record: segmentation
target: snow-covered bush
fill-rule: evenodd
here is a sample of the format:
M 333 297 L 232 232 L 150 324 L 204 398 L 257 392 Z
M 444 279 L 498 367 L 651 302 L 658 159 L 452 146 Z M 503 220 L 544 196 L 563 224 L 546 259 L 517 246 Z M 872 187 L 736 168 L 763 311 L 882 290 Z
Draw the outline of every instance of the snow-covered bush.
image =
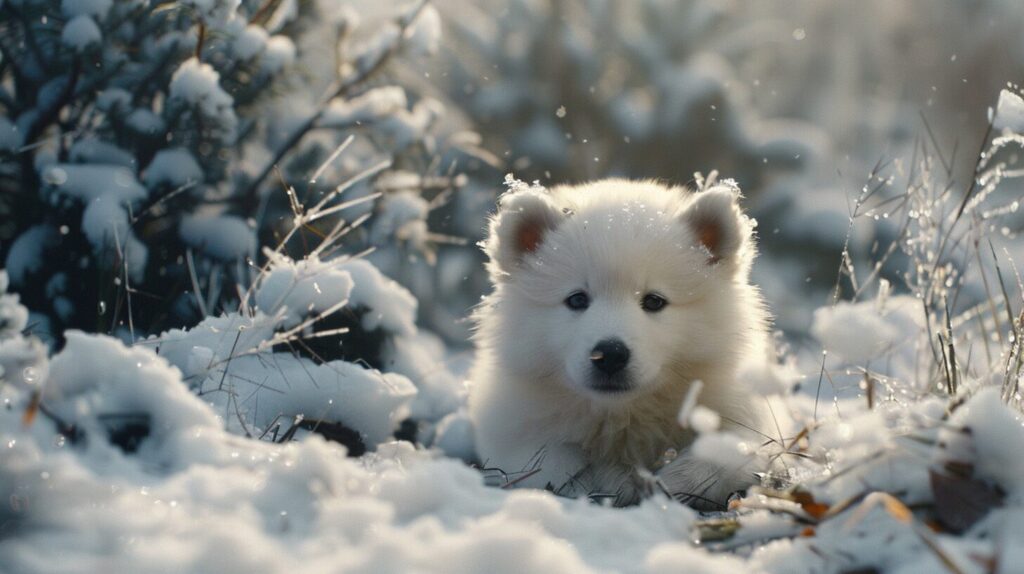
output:
M 0 127 L 0 166 L 9 177 L 0 181 L 22 211 L 0 244 L 13 292 L 4 298 L 3 386 L 28 389 L 26 412 L 43 414 L 78 441 L 109 434 L 114 445 L 133 452 L 168 425 L 158 389 L 181 384 L 214 408 L 226 430 L 262 440 L 288 441 L 300 433 L 320 433 L 361 455 L 396 435 L 431 443 L 438 423 L 462 404 L 462 384 L 444 364 L 448 352 L 437 338 L 417 327 L 418 300 L 366 258 L 374 251 L 434 261 L 437 243 L 452 240 L 430 231 L 427 216 L 467 181 L 456 166 L 460 152 L 439 127 L 444 106 L 399 85 L 381 85 L 393 60 L 429 56 L 436 48 L 441 26 L 435 8 L 425 1 L 406 6 L 359 33 L 357 18 L 331 2 L 215 2 L 132 3 L 20 2 L 2 4 L 5 31 L 20 35 L 17 45 L 3 46 L 4 114 Z M 146 346 L 182 374 L 150 374 L 146 388 L 129 389 L 132 370 L 102 381 L 102 361 L 76 372 L 68 357 L 122 355 L 111 341 L 86 336 L 74 328 L 114 335 L 132 345 L 125 366 Z M 337 67 L 325 92 L 311 96 L 299 73 L 327 40 L 337 46 Z M 37 337 L 71 347 L 57 355 L 61 384 L 34 390 L 46 380 L 46 348 Z M 447 434 L 467 458 L 466 429 L 456 426 Z M 41 41 L 61 31 L 63 43 Z
M 596 0 L 579 0 L 549 3 L 518 0 L 511 2 L 482 1 L 450 3 L 445 13 L 451 22 L 455 54 L 472 56 L 453 58 L 444 69 L 448 93 L 486 134 L 488 147 L 501 155 L 524 180 L 576 181 L 610 175 L 666 178 L 684 183 L 696 172 L 715 168 L 738 180 L 745 190 L 756 190 L 770 178 L 799 171 L 827 152 L 827 139 L 808 123 L 763 118 L 751 104 L 751 95 L 735 69 L 738 64 L 752 59 L 760 48 L 757 37 L 771 43 L 773 34 L 752 34 L 769 23 L 754 23 L 742 30 L 727 29 L 744 6 L 721 2 L 647 0 L 626 4 Z
M 985 564 L 1006 564 L 1022 541 L 1017 525 L 1024 514 L 1019 448 L 1023 446 L 1020 341 L 1024 292 L 1013 261 L 1023 255 L 1013 230 L 1020 228 L 1020 149 L 1024 144 L 1014 119 L 1024 107 L 1016 94 L 1004 92 L 990 116 L 990 132 L 968 184 L 955 188 L 947 157 L 925 152 L 907 162 L 895 160 L 884 174 L 881 167 L 852 201 L 851 230 L 857 219 L 890 220 L 897 230 L 891 243 L 877 245 L 870 264 L 861 268 L 844 249 L 831 302 L 813 312 L 812 334 L 817 344 L 803 352 L 787 349 L 789 368 L 802 373 L 802 381 L 774 405 L 775 427 L 763 429 L 766 446 L 777 461 L 761 487 L 736 503 L 737 516 L 701 522 L 696 529 L 710 548 L 748 548 L 755 562 L 771 571 L 924 570 L 985 571 Z M 898 254 L 894 284 L 880 275 Z
M 398 436 L 430 444 L 436 438 L 438 423 L 464 403 L 462 384 L 445 365 L 446 351 L 438 339 L 416 327 L 416 298 L 367 261 L 347 254 L 324 255 L 345 234 L 340 226 L 299 262 L 281 253 L 285 242 L 264 252 L 266 262 L 248 292 L 240 292 L 240 308 L 208 317 L 192 328 L 171 330 L 139 340 L 127 348 L 117 340 L 68 329 L 65 348 L 48 363 L 46 348 L 36 337 L 24 335 L 30 316 L 16 295 L 0 293 L 0 384 L 7 393 L 7 408 L 24 410 L 27 425 L 41 412 L 72 443 L 92 444 L 101 439 L 127 453 L 160 447 L 167 433 L 191 426 L 194 420 L 254 439 L 283 443 L 313 432 L 346 446 L 351 456 L 359 456 Z M 443 430 L 467 459 L 473 455 L 464 445 L 468 429 Z M 297 217 L 296 227 L 334 207 L 312 208 Z M 0 287 L 7 288 L 5 272 Z
M 0 30 L 0 194 L 8 211 L 19 214 L 0 229 L 0 252 L 14 289 L 37 315 L 33 330 L 59 340 L 63 329 L 78 328 L 132 338 L 191 323 L 216 310 L 235 307 L 254 278 L 249 264 L 259 264 L 258 246 L 290 231 L 292 208 L 305 202 L 339 198 L 334 189 L 351 186 L 372 195 L 377 176 L 399 168 L 432 180 L 428 198 L 462 184 L 451 163 L 429 164 L 438 151 L 450 149 L 435 132 L 443 106 L 397 85 L 379 85 L 393 59 L 426 57 L 435 47 L 440 32 L 437 11 L 427 3 L 411 4 L 356 38 L 356 19 L 330 2 L 234 0 L 158 2 L 81 2 L 42 0 L 3 3 Z M 330 88 L 310 98 L 310 82 L 301 81 L 309 50 L 322 53 L 325 41 L 335 45 L 338 57 Z M 412 253 L 430 257 L 433 249 L 425 212 L 410 214 L 405 234 L 373 237 L 378 245 L 410 244 Z M 327 234 L 339 221 L 338 209 L 307 225 L 286 248 L 293 254 L 310 234 Z M 361 231 L 350 235 L 355 251 L 367 247 Z M 352 147 L 340 163 L 335 160 L 343 142 Z M 308 46 L 310 35 L 321 45 Z
M 346 444 L 355 455 L 371 450 L 397 433 L 410 440 L 432 441 L 435 424 L 462 404 L 464 392 L 460 381 L 444 366 L 445 348 L 430 334 L 419 331 L 415 323 L 416 301 L 408 291 L 383 275 L 370 262 L 341 255 L 325 261 L 314 254 L 299 262 L 267 249 L 267 262 L 241 311 L 208 318 L 190 329 L 168 331 L 143 342 L 180 369 L 191 388 L 221 413 L 228 429 L 247 436 L 277 440 L 293 436 L 298 429 L 317 431 Z

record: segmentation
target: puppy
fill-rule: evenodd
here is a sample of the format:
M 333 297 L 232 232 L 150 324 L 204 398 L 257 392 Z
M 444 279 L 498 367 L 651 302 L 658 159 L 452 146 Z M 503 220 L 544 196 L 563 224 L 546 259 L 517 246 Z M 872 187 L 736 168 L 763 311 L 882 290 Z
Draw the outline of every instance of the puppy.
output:
M 696 456 L 687 449 L 695 437 L 677 421 L 681 405 L 695 380 L 703 383 L 698 403 L 720 414 L 723 430 L 757 429 L 762 425 L 758 401 L 736 376 L 744 360 L 767 357 L 767 316 L 758 291 L 748 281 L 755 250 L 752 221 L 740 211 L 738 188 L 720 183 L 698 193 L 653 182 L 612 179 L 581 185 L 545 189 L 521 184 L 502 196 L 484 245 L 494 289 L 475 314 L 478 354 L 471 376 L 469 404 L 479 458 L 488 467 L 501 469 L 516 486 L 547 488 L 569 496 L 611 496 L 617 505 L 635 504 L 654 485 L 701 508 L 721 507 L 729 494 L 754 482 L 749 464 L 731 465 Z

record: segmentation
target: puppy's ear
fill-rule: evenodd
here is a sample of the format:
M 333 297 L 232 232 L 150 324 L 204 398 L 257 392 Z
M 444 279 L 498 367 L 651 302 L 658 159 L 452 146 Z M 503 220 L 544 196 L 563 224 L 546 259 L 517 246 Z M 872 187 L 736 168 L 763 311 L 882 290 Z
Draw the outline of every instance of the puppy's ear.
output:
M 708 264 L 714 264 L 735 259 L 748 242 L 752 232 L 752 224 L 739 207 L 740 191 L 734 187 L 720 185 L 693 194 L 691 202 L 683 211 L 683 220 L 689 227 L 695 240 L 708 254 Z
M 546 193 L 533 189 L 528 189 L 505 194 L 499 199 L 499 210 L 490 222 L 489 235 L 484 247 L 491 260 L 490 269 L 495 279 L 509 274 L 519 265 L 525 256 L 539 249 L 547 234 L 558 226 L 565 216 Z

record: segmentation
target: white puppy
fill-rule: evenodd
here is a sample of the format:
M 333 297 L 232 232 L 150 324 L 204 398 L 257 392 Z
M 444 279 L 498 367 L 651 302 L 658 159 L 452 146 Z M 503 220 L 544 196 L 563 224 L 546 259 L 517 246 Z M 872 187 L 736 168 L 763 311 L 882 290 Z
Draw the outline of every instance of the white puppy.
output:
M 706 509 L 723 504 L 729 493 L 753 483 L 753 473 L 742 464 L 731 468 L 686 451 L 694 435 L 677 422 L 680 407 L 693 381 L 704 382 L 698 403 L 719 413 L 724 429 L 760 428 L 757 404 L 764 400 L 751 395 L 736 378 L 740 365 L 747 357 L 765 358 L 767 319 L 760 296 L 747 279 L 754 254 L 753 224 L 738 208 L 739 190 L 722 184 L 698 193 L 657 183 L 613 180 L 550 189 L 522 186 L 502 197 L 485 246 L 494 290 L 476 313 L 478 356 L 473 372 L 469 403 L 480 461 L 487 467 L 501 469 L 516 486 L 546 487 L 567 495 L 611 495 L 619 505 L 637 502 L 651 487 L 645 471 L 655 472 L 672 495 Z M 675 449 L 683 453 L 663 467 L 666 453 Z

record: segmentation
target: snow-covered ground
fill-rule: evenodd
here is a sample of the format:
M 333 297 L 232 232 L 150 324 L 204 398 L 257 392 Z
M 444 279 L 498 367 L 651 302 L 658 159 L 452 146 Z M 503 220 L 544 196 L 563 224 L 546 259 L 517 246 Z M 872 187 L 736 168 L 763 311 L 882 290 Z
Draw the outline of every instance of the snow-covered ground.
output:
M 829 378 L 843 379 L 841 367 L 879 355 L 883 343 L 890 375 L 872 374 L 873 392 L 835 393 L 847 380 L 828 381 L 819 399 L 813 377 L 803 377 L 803 392 L 786 392 L 777 432 L 767 431 L 765 441 L 785 444 L 776 476 L 765 481 L 790 487 L 784 492 L 765 488 L 749 493 L 732 512 L 706 517 L 660 496 L 633 508 L 617 509 L 543 492 L 486 487 L 483 474 L 440 450 L 388 438 L 412 407 L 431 413 L 457 408 L 458 400 L 430 398 L 402 375 L 380 373 L 339 361 L 320 364 L 271 347 L 303 324 L 287 311 L 297 307 L 323 313 L 314 284 L 352 297 L 351 262 L 335 265 L 277 260 L 255 298 L 275 301 L 253 315 L 231 314 L 130 346 L 106 336 L 69 331 L 65 348 L 47 361 L 36 342 L 18 335 L 28 316 L 13 295 L 3 295 L 4 336 L 0 348 L 5 381 L 0 419 L 0 487 L 8 499 L 0 509 L 0 562 L 6 572 L 288 572 L 298 564 L 309 571 L 422 572 L 540 571 L 703 572 L 828 572 L 868 568 L 897 572 L 1011 572 L 1023 545 L 1024 427 L 989 381 L 965 381 L 952 415 L 950 400 L 910 383 L 924 321 L 914 298 L 904 296 L 822 308 L 815 315 L 814 331 L 835 354 Z M 346 457 L 346 447 L 303 429 L 295 442 L 281 439 L 304 419 L 345 422 L 372 451 L 358 458 Z M 375 305 L 369 316 L 403 336 L 414 336 L 407 309 Z M 715 425 L 695 425 L 713 435 Z

